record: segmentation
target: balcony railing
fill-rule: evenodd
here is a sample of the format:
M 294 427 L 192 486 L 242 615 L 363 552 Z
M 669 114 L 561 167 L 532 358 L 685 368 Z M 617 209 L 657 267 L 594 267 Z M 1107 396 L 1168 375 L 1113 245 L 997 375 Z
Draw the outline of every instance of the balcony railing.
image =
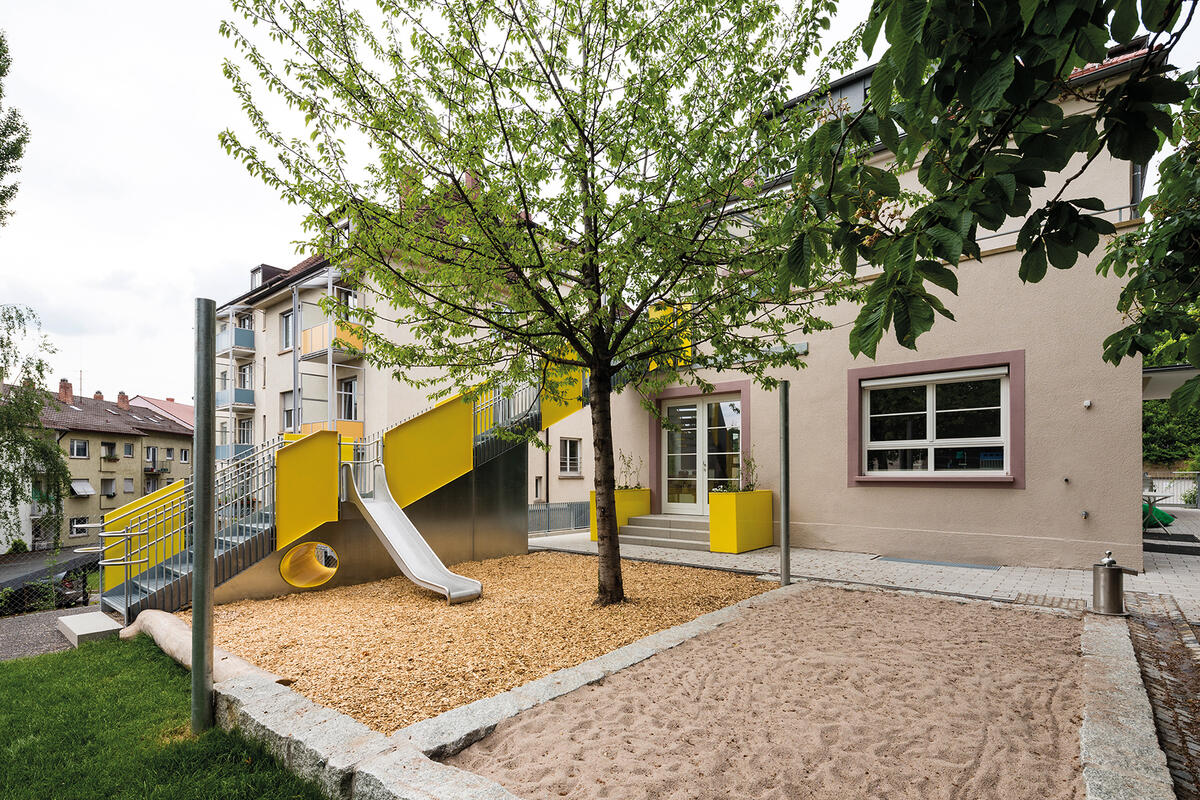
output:
M 170 471 L 170 462 L 163 460 L 154 460 L 144 464 L 144 474 L 164 474 Z
M 252 329 L 236 327 L 227 327 L 217 333 L 215 345 L 217 354 L 227 352 L 231 349 L 238 350 L 255 351 L 255 335 Z
M 339 361 L 344 360 L 350 353 L 342 347 L 343 343 L 361 351 L 363 342 L 360 333 L 360 326 L 350 323 L 326 321 L 305 329 L 301 333 L 300 358 L 306 358 L 325 351 L 332 344 L 336 352 L 341 354 Z
M 238 406 L 253 406 L 255 401 L 254 396 L 254 390 L 247 388 L 234 388 L 232 392 L 228 389 L 217 389 L 215 393 L 215 402 L 217 407 L 226 407 L 232 404 Z
M 250 444 L 219 444 L 215 446 L 215 460 L 227 460 L 240 457 L 248 453 L 254 449 L 254 445 Z

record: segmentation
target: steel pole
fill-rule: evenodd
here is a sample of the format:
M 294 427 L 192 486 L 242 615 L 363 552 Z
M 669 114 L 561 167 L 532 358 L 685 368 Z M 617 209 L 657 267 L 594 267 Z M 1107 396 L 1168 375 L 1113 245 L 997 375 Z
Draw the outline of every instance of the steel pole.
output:
M 790 558 L 790 473 L 789 394 L 790 382 L 782 379 L 779 390 L 780 412 L 780 581 L 782 586 L 790 585 L 791 581 Z
M 193 450 L 193 488 L 194 496 L 192 542 L 192 681 L 191 724 L 193 733 L 199 733 L 212 727 L 214 719 L 212 683 L 212 664 L 214 576 L 213 572 L 215 539 L 214 520 L 214 484 L 215 462 L 214 436 L 215 418 L 215 303 L 212 299 L 197 298 L 195 324 L 195 424 Z

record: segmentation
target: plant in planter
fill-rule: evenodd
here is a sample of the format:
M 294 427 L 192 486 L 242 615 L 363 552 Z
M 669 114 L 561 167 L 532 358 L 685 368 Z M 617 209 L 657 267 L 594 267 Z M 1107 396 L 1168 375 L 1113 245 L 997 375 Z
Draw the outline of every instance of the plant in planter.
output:
M 619 468 L 617 473 L 618 483 L 615 493 L 615 506 L 618 528 L 627 524 L 630 517 L 645 515 L 650 513 L 650 489 L 641 485 L 641 478 L 644 462 L 642 458 L 622 451 L 617 451 Z M 592 490 L 590 505 L 590 534 L 593 542 L 598 539 L 596 523 L 595 494 Z
M 640 456 L 635 456 L 622 450 L 618 450 L 618 490 L 643 489 L 641 478 L 645 460 Z
M 757 464 L 752 454 L 747 454 L 742 460 L 740 480 L 717 483 L 710 487 L 709 503 L 710 551 L 738 553 L 770 546 L 773 542 L 773 515 L 771 490 L 756 489 L 758 479 Z

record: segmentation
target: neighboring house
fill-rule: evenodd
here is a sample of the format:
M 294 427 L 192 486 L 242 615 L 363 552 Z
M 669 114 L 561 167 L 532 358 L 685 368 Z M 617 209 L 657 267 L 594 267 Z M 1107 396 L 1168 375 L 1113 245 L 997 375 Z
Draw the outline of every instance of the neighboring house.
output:
M 96 527 L 82 527 L 99 523 L 105 513 L 191 475 L 192 430 L 152 409 L 133 406 L 124 392 L 120 392 L 116 402 L 106 401 L 99 391 L 89 398 L 74 395 L 72 385 L 64 379 L 41 415 L 42 424 L 54 434 L 64 452 L 71 475 L 71 492 L 64 498 L 59 539 L 62 548 L 72 548 L 99 542 Z M 34 549 L 51 547 L 56 533 L 42 524 L 47 508 L 39 501 L 43 496 L 34 477 L 34 503 L 19 509 L 21 537 Z
M 423 392 L 337 345 L 338 341 L 356 342 L 354 326 L 333 322 L 319 305 L 323 297 L 335 296 L 349 305 L 387 311 L 387 302 L 370 291 L 357 292 L 342 285 L 340 272 L 320 256 L 313 256 L 286 270 L 263 264 L 251 269 L 250 290 L 217 308 L 216 365 L 216 458 L 223 461 L 245 453 L 260 444 L 287 433 L 307 434 L 319 430 L 335 430 L 355 442 L 371 437 L 433 405 Z M 559 463 L 559 439 L 571 439 L 576 457 L 565 462 L 580 477 L 553 474 L 552 500 L 586 500 L 591 457 L 590 428 L 586 413 L 567 418 L 546 432 L 554 446 L 555 465 Z M 380 321 L 377 330 L 397 342 L 412 341 L 406 329 Z M 426 377 L 436 374 L 431 368 L 412 368 L 410 375 Z M 546 456 L 541 450 L 531 447 L 531 463 Z M 545 500 L 534 496 L 534 479 L 530 478 L 530 501 Z
M 145 408 L 174 421 L 190 430 L 194 430 L 194 406 L 178 402 L 173 398 L 169 397 L 164 399 L 153 398 L 140 395 L 136 395 L 128 401 L 131 406 Z
M 1116 303 L 1122 280 L 1095 274 L 1102 247 L 1068 271 L 1053 270 L 1036 286 L 1020 283 L 1015 239 L 1023 220 L 1013 218 L 996 234 L 983 236 L 981 261 L 962 261 L 959 294 L 943 298 L 958 321 L 939 320 L 911 352 L 885 336 L 874 361 L 851 358 L 847 339 L 859 307 L 845 303 L 826 312 L 833 329 L 798 338 L 794 345 L 808 347 L 807 369 L 779 371 L 776 377 L 790 379 L 790 531 L 792 546 L 862 552 L 940 562 L 1082 568 L 1094 563 L 1110 549 L 1123 566 L 1142 568 L 1140 513 L 1142 372 L 1139 358 L 1114 367 L 1100 360 L 1102 339 L 1123 325 Z M 691 525 L 660 516 L 622 528 L 623 542 L 670 545 L 662 531 L 708 523 L 710 489 L 737 485 L 747 456 L 756 460 L 759 488 L 772 491 L 775 540 L 779 541 L 780 405 L 778 394 L 760 389 L 734 370 L 703 372 L 716 391 L 706 395 L 689 386 L 675 386 L 649 399 L 675 430 L 644 410 L 636 389 L 613 398 L 614 450 L 645 455 L 652 514 L 692 516 Z M 1101 198 L 1106 209 L 1099 214 L 1123 231 L 1135 225 L 1143 171 L 1104 153 L 1067 196 Z M 1075 75 L 1079 87 L 1121 76 L 1147 55 L 1121 55 Z M 832 92 L 853 110 L 861 105 L 872 74 L 868 68 L 833 84 Z M 1058 190 L 1062 178 L 1050 176 L 1050 185 L 1034 194 L 1034 208 Z M 918 188 L 912 173 L 900 177 L 905 189 Z M 874 275 L 869 264 L 857 273 L 865 281 Z M 875 162 L 885 166 L 891 154 L 880 150 Z

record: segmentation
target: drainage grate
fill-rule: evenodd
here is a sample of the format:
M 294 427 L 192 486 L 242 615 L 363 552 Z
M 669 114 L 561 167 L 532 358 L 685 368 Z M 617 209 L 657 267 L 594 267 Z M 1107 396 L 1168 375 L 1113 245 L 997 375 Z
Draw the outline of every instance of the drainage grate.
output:
M 986 565 L 963 563 L 957 563 L 941 562 L 929 560 L 876 556 L 875 560 L 898 563 L 904 563 L 935 566 L 963 568 L 996 571 L 1000 569 L 999 565 Z

